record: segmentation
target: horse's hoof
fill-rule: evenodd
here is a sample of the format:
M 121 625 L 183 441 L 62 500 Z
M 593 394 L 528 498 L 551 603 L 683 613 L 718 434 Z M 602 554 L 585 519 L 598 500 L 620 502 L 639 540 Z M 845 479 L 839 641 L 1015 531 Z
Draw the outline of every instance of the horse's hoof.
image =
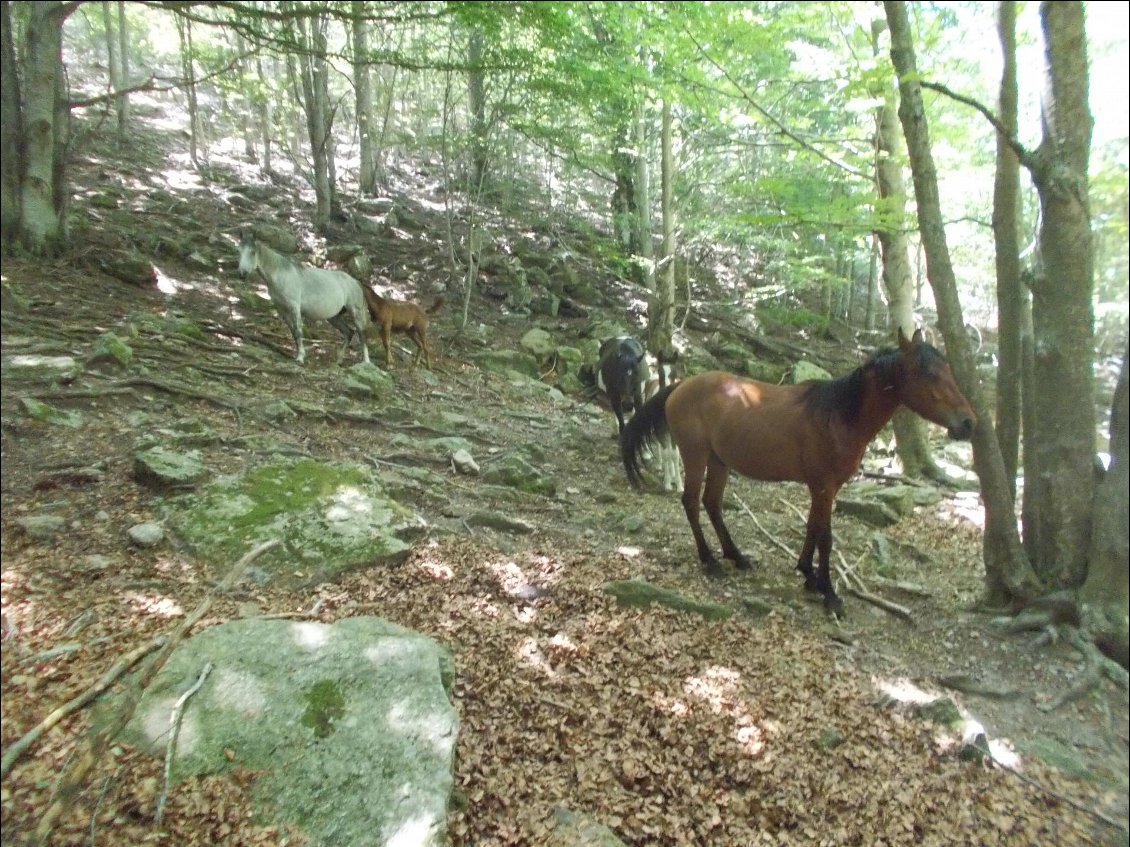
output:
M 846 618 L 846 614 L 843 602 L 837 595 L 825 596 L 824 603 L 824 608 L 827 615 L 843 620 Z
M 703 570 L 706 576 L 717 579 L 723 577 L 724 571 L 720 564 L 715 560 L 703 563 Z
M 810 578 L 806 577 L 804 588 L 806 592 L 817 593 L 824 593 L 823 587 L 819 586 L 815 578 Z
M 731 557 L 736 569 L 741 570 L 752 570 L 755 566 L 756 563 L 746 556 L 740 553 L 735 556 Z

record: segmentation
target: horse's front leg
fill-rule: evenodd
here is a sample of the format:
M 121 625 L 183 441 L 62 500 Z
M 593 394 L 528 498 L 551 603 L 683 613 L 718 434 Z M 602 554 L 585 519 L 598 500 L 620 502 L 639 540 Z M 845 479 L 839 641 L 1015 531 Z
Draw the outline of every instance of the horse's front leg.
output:
M 280 314 L 288 328 L 296 345 L 296 361 L 302 365 L 305 360 L 305 352 L 303 340 L 302 323 L 302 316 L 300 310 L 296 307 L 292 308 L 284 307 L 279 309 Z
M 805 543 L 797 567 L 806 575 L 806 590 L 822 592 L 824 598 L 825 611 L 841 616 L 843 612 L 843 604 L 835 592 L 830 575 L 830 557 L 833 540 L 831 526 L 832 509 L 839 486 L 829 486 L 823 489 L 812 491 L 812 501 L 807 526 Z M 819 553 L 818 569 L 814 571 L 813 566 L 814 553 Z
M 723 520 L 722 507 L 724 493 L 729 477 L 729 468 L 716 457 L 711 455 L 707 468 L 706 481 L 703 497 L 703 503 L 721 544 L 723 557 L 732 561 L 738 569 L 750 569 L 753 563 L 738 550 Z

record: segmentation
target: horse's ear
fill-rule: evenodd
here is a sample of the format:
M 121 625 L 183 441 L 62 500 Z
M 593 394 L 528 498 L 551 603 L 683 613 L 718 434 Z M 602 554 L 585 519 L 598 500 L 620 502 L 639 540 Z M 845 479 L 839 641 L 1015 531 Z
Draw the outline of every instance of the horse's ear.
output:
M 915 330 L 911 340 L 911 344 L 916 347 L 924 343 L 924 334 L 923 329 L 920 327 Z
M 913 345 L 912 341 L 908 340 L 900 324 L 897 329 L 897 340 L 900 351 L 905 352 L 909 351 Z M 920 340 L 920 330 L 916 330 L 915 337 Z

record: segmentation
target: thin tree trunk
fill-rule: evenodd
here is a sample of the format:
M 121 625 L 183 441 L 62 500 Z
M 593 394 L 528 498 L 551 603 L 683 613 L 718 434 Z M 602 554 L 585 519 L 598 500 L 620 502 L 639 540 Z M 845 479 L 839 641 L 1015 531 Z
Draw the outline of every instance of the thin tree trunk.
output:
M 374 133 L 372 81 L 368 60 L 369 49 L 368 45 L 369 23 L 362 17 L 358 17 L 353 23 L 353 70 L 356 104 L 356 116 L 359 144 L 360 167 L 359 172 L 359 186 L 361 195 L 372 195 L 376 192 L 377 178 L 377 168 Z
M 941 209 L 935 168 L 905 4 L 900 0 L 883 0 L 891 36 L 891 58 L 899 78 L 900 100 L 899 113 L 909 152 L 928 277 L 935 296 L 939 320 L 954 374 L 979 419 L 973 435 L 974 463 L 980 479 L 985 516 L 984 553 L 986 572 L 986 602 L 992 606 L 1007 602 L 1027 602 L 1037 596 L 1042 588 L 1021 547 L 1006 471 L 976 373 L 968 336 L 965 332 L 954 272 L 950 259 Z
M 189 19 L 178 16 L 177 20 L 180 43 L 182 68 L 190 122 L 189 131 L 190 158 L 194 166 L 199 168 L 199 145 L 200 125 L 197 101 L 192 34 L 192 23 Z
M 1019 162 L 1007 139 L 997 133 L 997 163 L 994 190 L 993 223 L 996 262 L 998 318 L 998 365 L 996 390 L 997 436 L 1012 493 L 1015 500 L 1021 416 L 1021 380 L 1020 341 L 1022 313 L 1025 295 L 1021 283 L 1018 239 L 1019 181 Z M 1017 92 L 1015 26 L 1015 4 L 1013 0 L 1003 0 L 1000 5 L 999 33 L 1004 64 L 1000 88 L 1000 121 L 1015 136 L 1017 120 Z
M 126 12 L 126 3 L 122 0 L 118 0 L 117 11 L 119 46 L 120 72 L 122 84 L 125 88 L 129 87 L 130 66 L 129 57 L 129 33 Z M 129 94 L 123 93 L 118 96 L 116 104 L 119 137 L 124 139 L 127 134 L 129 125 Z
M 633 121 L 636 150 L 636 233 L 636 240 L 639 246 L 638 261 L 643 284 L 649 291 L 654 290 L 655 268 L 650 209 L 650 184 L 647 159 L 647 141 L 644 111 L 644 102 L 642 94 L 633 111 Z
M 868 284 L 864 325 L 866 330 L 871 331 L 875 329 L 875 318 L 878 295 L 878 274 L 879 240 L 877 234 L 873 234 L 871 241 L 871 248 L 869 256 Z
M 470 119 L 472 169 L 471 180 L 472 185 L 481 186 L 486 184 L 488 160 L 487 149 L 487 126 L 485 114 L 486 101 L 485 90 L 485 75 L 482 67 L 484 44 L 484 37 L 482 31 L 476 28 L 471 31 L 468 44 L 468 62 L 470 69 L 468 80 L 468 92 Z
M 110 88 L 114 92 L 120 91 L 125 88 L 121 67 L 120 52 L 120 39 L 115 25 L 113 3 L 109 0 L 103 0 L 101 8 L 106 41 Z M 122 120 L 119 115 L 118 121 L 119 139 L 124 135 Z M 120 109 L 121 94 L 114 99 L 116 110 Z
M 895 337 L 900 329 L 909 339 L 916 328 L 914 301 L 914 281 L 911 270 L 908 239 L 905 231 L 906 211 L 906 190 L 902 168 L 903 158 L 894 95 L 888 83 L 878 93 L 884 98 L 876 114 L 876 180 L 878 196 L 887 220 L 893 222 L 888 226 L 881 226 L 877 232 L 883 263 L 883 281 L 887 293 L 889 321 Z M 933 459 L 930 448 L 926 421 L 902 407 L 891 420 L 896 442 L 896 451 L 904 474 L 912 478 L 942 479 L 944 475 Z M 872 20 L 872 41 L 874 54 L 879 55 L 881 36 L 886 24 L 880 17 Z
M 655 288 L 649 302 L 648 349 L 656 355 L 670 360 L 673 349 L 675 268 L 675 213 L 673 188 L 674 176 L 674 163 L 672 147 L 673 125 L 670 101 L 664 100 L 662 105 L 661 132 L 661 165 L 662 247 L 663 271 L 655 278 Z

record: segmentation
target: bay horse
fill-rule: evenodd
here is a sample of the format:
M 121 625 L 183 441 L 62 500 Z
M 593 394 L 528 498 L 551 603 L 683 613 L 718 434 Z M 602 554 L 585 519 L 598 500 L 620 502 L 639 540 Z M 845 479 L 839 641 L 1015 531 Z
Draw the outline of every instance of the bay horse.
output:
M 252 232 L 246 232 L 241 239 L 239 273 L 243 279 L 258 270 L 266 281 L 269 294 L 280 316 L 290 331 L 296 345 L 296 361 L 302 365 L 305 359 L 302 324 L 303 318 L 328 320 L 346 339 L 337 356 L 337 365 L 341 363 L 355 335 L 358 339 L 365 363 L 370 363 L 370 359 L 364 333 L 370 322 L 361 283 L 345 272 L 307 266 L 283 256 L 265 244 Z
M 427 341 L 427 331 L 429 323 L 429 316 L 434 315 L 444 305 L 444 297 L 437 297 L 431 306 L 425 309 L 412 302 L 396 300 L 381 296 L 368 286 L 362 286 L 368 310 L 373 322 L 381 327 L 381 336 L 386 356 L 386 367 L 391 368 L 392 363 L 391 350 L 391 336 L 394 331 L 407 334 L 416 346 L 417 350 L 413 365 L 417 365 L 422 355 L 429 370 L 431 369 L 430 353 Z
M 751 561 L 738 550 L 722 518 L 722 501 L 731 468 L 752 480 L 804 482 L 811 496 L 805 540 L 796 566 L 805 577 L 805 590 L 822 592 L 826 611 L 842 616 L 843 604 L 835 592 L 828 569 L 832 546 L 831 517 L 837 492 L 858 470 L 866 447 L 902 404 L 926 419 L 947 429 L 952 439 L 970 439 L 977 421 L 975 414 L 957 386 L 943 354 L 924 341 L 919 329 L 909 341 L 899 328 L 897 349 L 881 351 L 845 377 L 782 386 L 755 381 L 719 371 L 702 373 L 661 390 L 638 411 L 621 434 L 621 457 L 630 482 L 638 487 L 641 480 L 640 457 L 645 445 L 670 432 L 684 463 L 683 507 L 695 540 L 699 558 L 708 573 L 720 574 L 720 567 L 705 540 L 700 521 L 700 497 L 721 544 L 723 556 L 741 570 L 751 567 Z M 819 572 L 813 570 L 814 552 L 819 552 Z

